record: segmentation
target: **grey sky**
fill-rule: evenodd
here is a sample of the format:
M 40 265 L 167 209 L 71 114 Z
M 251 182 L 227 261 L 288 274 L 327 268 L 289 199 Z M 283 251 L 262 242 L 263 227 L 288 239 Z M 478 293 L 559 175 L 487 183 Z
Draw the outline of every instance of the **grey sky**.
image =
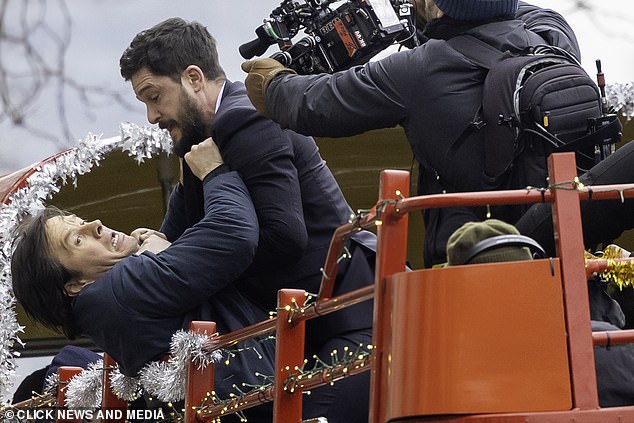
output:
M 38 138 L 23 130 L 14 128 L 6 121 L 0 122 L 0 175 L 12 172 L 49 156 L 85 137 L 89 132 L 109 137 L 117 134 L 119 122 L 128 121 L 143 125 L 147 124 L 143 106 L 135 99 L 129 86 L 119 75 L 118 58 L 136 33 L 168 17 L 179 16 L 205 24 L 218 40 L 220 57 L 229 80 L 243 80 L 244 76 L 239 67 L 242 60 L 238 52 L 239 45 L 254 38 L 254 30 L 281 1 L 267 0 L 189 0 L 185 1 L 163 0 L 66 0 L 73 23 L 70 29 L 71 42 L 66 57 L 66 71 L 77 81 L 83 84 L 98 86 L 119 92 L 132 107 L 129 111 L 102 97 L 94 97 L 99 104 L 88 114 L 75 93 L 66 91 L 67 116 L 74 141 L 62 145 Z M 579 10 L 574 8 L 578 2 L 574 0 L 547 1 L 536 0 L 532 3 L 560 10 L 575 29 L 582 47 L 583 63 L 588 72 L 594 73 L 594 59 L 602 58 L 608 82 L 625 82 L 634 80 L 634 58 L 630 52 L 634 37 L 628 26 L 634 19 L 634 8 L 628 0 L 608 0 L 601 2 L 589 2 L 595 10 Z M 29 113 L 36 117 L 37 125 L 54 130 L 59 124 L 54 90 L 50 87 L 40 93 Z M 54 17 L 59 14 L 57 1 L 48 0 L 49 14 Z M 21 65 L 18 57 L 10 63 L 17 69 Z M 59 30 L 59 20 L 51 19 L 51 25 Z
M 254 30 L 279 2 L 256 0 L 189 0 L 185 1 L 163 0 L 66 0 L 72 18 L 71 41 L 67 54 L 66 70 L 71 77 L 82 84 L 99 86 L 120 92 L 132 106 L 134 110 L 127 110 L 102 97 L 94 97 L 101 103 L 88 115 L 75 94 L 67 90 L 67 113 L 74 139 L 82 139 L 90 132 L 107 137 L 117 135 L 119 122 L 126 121 L 147 125 L 143 105 L 135 99 L 129 85 L 120 77 L 118 65 L 119 57 L 136 33 L 169 17 L 178 16 L 203 23 L 217 39 L 221 61 L 229 79 L 242 81 L 244 76 L 239 67 L 242 60 L 238 52 L 238 45 L 255 38 Z M 22 130 L 14 128 L 6 122 L 0 122 L 0 175 L 14 171 L 51 155 L 64 148 L 47 140 L 42 140 Z M 53 86 L 39 94 L 37 101 L 28 113 L 37 115 L 37 124 L 49 128 L 59 127 Z M 49 1 L 49 13 L 55 15 L 55 1 Z M 51 26 L 59 31 L 60 20 L 51 19 Z M 17 59 L 10 62 L 13 67 L 19 66 L 21 61 Z M 69 142 L 68 147 L 75 145 Z

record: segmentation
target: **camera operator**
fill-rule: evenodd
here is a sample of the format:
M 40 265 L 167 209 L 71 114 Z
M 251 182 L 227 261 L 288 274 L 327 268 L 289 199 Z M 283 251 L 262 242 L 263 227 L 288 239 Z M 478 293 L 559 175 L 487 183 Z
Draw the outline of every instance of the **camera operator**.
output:
M 384 59 L 331 74 L 300 76 L 272 59 L 261 59 L 245 62 L 241 68 L 249 74 L 245 81 L 249 98 L 261 113 L 298 132 L 315 136 L 341 137 L 359 134 L 372 129 L 402 126 L 415 156 L 420 164 L 418 194 L 485 190 L 486 186 L 483 176 L 484 158 L 482 131 L 475 130 L 478 112 L 482 102 L 483 69 L 447 44 L 448 39 L 467 32 L 501 50 L 521 51 L 533 44 L 550 44 L 563 48 L 579 59 L 579 49 L 574 33 L 562 16 L 551 10 L 543 9 L 515 0 L 411 0 L 416 4 L 417 26 L 427 41 L 419 47 L 393 54 Z M 427 209 L 424 213 L 425 233 L 425 263 L 428 267 L 445 261 L 445 245 L 450 234 L 466 222 L 484 220 L 487 211 L 482 208 Z M 492 216 L 504 220 L 506 216 Z M 473 131 L 464 131 L 471 126 Z

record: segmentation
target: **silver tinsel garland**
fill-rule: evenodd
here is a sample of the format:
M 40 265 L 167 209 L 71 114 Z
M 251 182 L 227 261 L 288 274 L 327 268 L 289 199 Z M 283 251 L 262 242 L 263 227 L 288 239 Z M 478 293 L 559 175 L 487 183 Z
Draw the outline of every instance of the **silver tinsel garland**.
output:
M 120 399 L 130 402 L 139 398 L 142 392 L 142 388 L 138 377 L 129 377 L 122 374 L 117 366 L 110 373 L 110 385 L 113 392 Z
M 170 358 L 166 361 L 149 363 L 140 371 L 140 383 L 146 392 L 164 402 L 176 402 L 184 399 L 186 394 L 185 386 L 186 380 L 187 364 L 191 360 L 201 369 L 205 368 L 212 363 L 218 362 L 223 358 L 220 351 L 207 352 L 203 349 L 203 345 L 211 334 L 206 335 L 182 331 L 178 331 L 173 335 L 170 350 Z
M 608 84 L 606 87 L 606 95 L 608 99 L 608 103 L 613 106 L 615 110 L 627 118 L 628 121 L 634 117 L 634 82 L 629 82 L 627 83 L 620 83 Z
M 110 153 L 115 150 L 121 150 L 127 152 L 139 163 L 162 152 L 171 152 L 172 142 L 167 132 L 158 128 L 142 127 L 129 123 L 123 123 L 121 127 L 121 136 L 104 139 L 90 134 L 75 147 L 66 151 L 34 168 L 32 175 L 28 177 L 26 186 L 12 193 L 7 204 L 0 205 L 0 399 L 7 399 L 16 365 L 15 360 L 17 354 L 12 350 L 16 343 L 21 343 L 18 335 L 23 329 L 17 322 L 14 308 L 15 300 L 12 290 L 10 269 L 11 243 L 13 232 L 21 218 L 44 207 L 45 200 L 52 198 L 59 191 L 61 186 L 71 183 L 76 187 L 78 176 L 87 173 Z
M 113 393 L 119 398 L 128 401 L 132 401 L 138 398 L 142 390 L 164 402 L 176 402 L 185 398 L 185 389 L 187 365 L 191 359 L 200 370 L 222 359 L 221 351 L 206 352 L 203 348 L 204 343 L 208 340 L 208 335 L 182 331 L 174 333 L 170 346 L 170 355 L 168 360 L 149 363 L 141 370 L 138 377 L 130 377 L 122 375 L 117 367 L 111 372 L 110 381 Z M 66 389 L 66 406 L 73 408 L 97 408 L 101 405 L 102 395 L 102 387 L 103 363 L 98 361 L 71 379 Z
M 65 406 L 72 409 L 95 409 L 100 407 L 102 402 L 103 376 L 103 360 L 99 360 L 89 364 L 87 368 L 70 380 L 66 386 L 65 399 Z
M 57 392 L 57 388 L 59 383 L 59 375 L 56 373 L 51 373 L 51 374 L 47 376 L 44 382 L 44 392 Z

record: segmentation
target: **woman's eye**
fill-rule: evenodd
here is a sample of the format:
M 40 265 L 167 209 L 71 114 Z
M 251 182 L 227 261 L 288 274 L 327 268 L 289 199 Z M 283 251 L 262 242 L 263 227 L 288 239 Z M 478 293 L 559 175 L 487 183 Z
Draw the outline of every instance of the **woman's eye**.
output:
M 75 245 L 80 245 L 81 243 L 81 237 L 79 236 L 78 235 L 75 239 Z

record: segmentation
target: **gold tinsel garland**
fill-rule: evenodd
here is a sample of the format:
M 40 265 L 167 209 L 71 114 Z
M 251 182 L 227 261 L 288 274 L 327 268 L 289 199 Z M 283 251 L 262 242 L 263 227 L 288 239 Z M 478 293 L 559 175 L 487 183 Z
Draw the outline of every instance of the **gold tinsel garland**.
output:
M 625 287 L 634 287 L 634 260 L 623 260 L 623 249 L 617 245 L 611 244 L 606 247 L 603 251 L 594 254 L 587 252 L 585 254 L 585 260 L 607 260 L 607 265 L 606 270 L 600 273 L 599 276 L 603 277 L 607 282 L 616 284 L 621 291 Z

